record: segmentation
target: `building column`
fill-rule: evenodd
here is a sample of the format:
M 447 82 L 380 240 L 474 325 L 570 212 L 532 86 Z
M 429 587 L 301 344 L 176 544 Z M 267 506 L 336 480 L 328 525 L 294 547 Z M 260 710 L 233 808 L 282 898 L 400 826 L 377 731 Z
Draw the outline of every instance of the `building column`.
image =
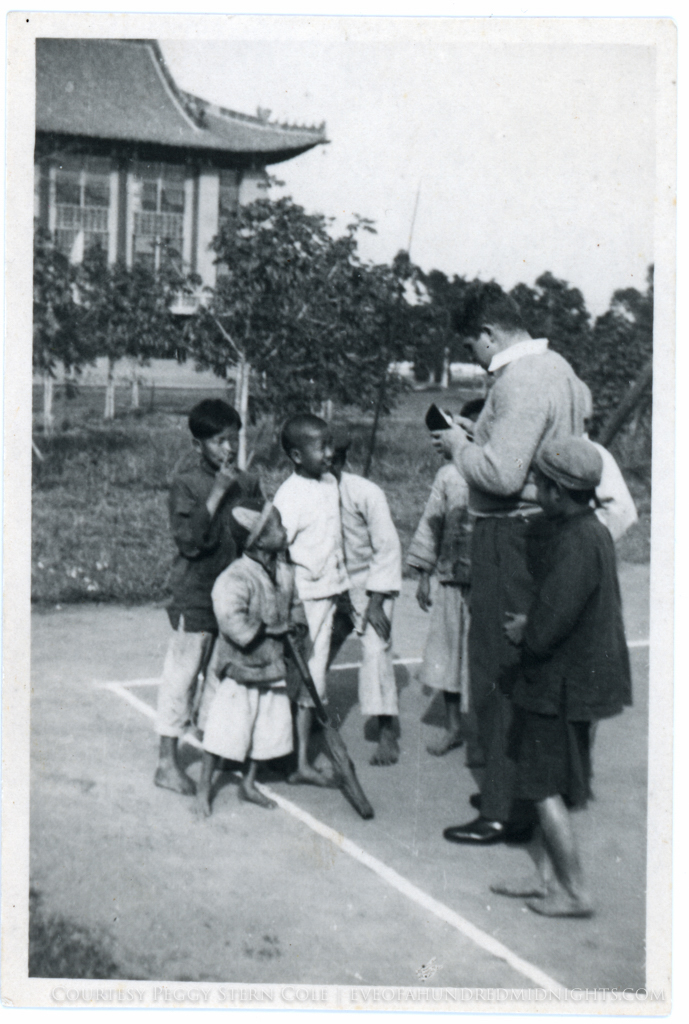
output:
M 215 253 L 209 248 L 218 231 L 219 201 L 219 171 L 215 169 L 205 169 L 200 172 L 198 180 L 198 209 L 197 226 L 196 271 L 203 280 L 204 285 L 214 287 L 216 279 Z

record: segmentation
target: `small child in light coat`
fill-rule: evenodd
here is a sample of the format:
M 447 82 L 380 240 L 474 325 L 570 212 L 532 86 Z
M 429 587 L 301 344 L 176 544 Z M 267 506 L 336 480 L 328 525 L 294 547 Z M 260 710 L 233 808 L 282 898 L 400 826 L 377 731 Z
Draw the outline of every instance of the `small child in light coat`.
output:
M 287 693 L 283 638 L 289 631 L 306 633 L 307 629 L 303 607 L 297 596 L 293 568 L 281 556 L 286 549 L 287 537 L 278 511 L 267 502 L 261 513 L 242 506 L 233 509 L 233 517 L 245 534 L 244 554 L 219 576 L 212 590 L 213 606 L 220 630 L 215 659 L 216 670 L 221 682 L 209 708 L 203 739 L 204 751 L 196 808 L 201 817 L 211 814 L 210 792 L 213 773 L 220 757 L 243 763 L 249 757 L 249 768 L 239 788 L 240 798 L 270 809 L 276 805 L 254 786 L 259 763 L 291 754 L 293 747 L 291 706 Z
M 418 573 L 417 600 L 423 612 L 432 609 L 420 676 L 420 682 L 443 692 L 446 718 L 445 732 L 439 740 L 427 746 L 427 752 L 440 757 L 463 743 L 462 712 L 468 713 L 468 655 L 467 646 L 469 623 L 471 521 L 468 510 L 469 492 L 468 485 L 452 461 L 448 461 L 437 471 L 427 503 L 408 552 L 407 563 Z M 465 418 L 476 419 L 483 405 L 483 399 L 464 404 L 460 414 Z M 431 437 L 435 450 L 449 458 L 443 451 L 443 430 L 431 431 Z M 431 577 L 435 572 L 439 585 L 431 601 Z

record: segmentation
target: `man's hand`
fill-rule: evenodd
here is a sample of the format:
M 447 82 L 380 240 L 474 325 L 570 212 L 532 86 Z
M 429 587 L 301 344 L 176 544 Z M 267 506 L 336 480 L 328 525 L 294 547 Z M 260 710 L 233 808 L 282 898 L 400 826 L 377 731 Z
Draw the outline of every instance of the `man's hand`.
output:
M 383 609 L 383 605 L 386 595 L 381 593 L 373 592 L 370 596 L 364 619 L 364 625 L 370 622 L 377 634 L 386 642 L 389 640 L 391 632 L 391 623 Z
M 422 611 L 427 612 L 432 605 L 432 601 L 430 596 L 431 588 L 430 577 L 428 573 L 419 571 L 420 572 L 416 593 L 416 599 Z
M 457 423 L 454 424 L 441 432 L 437 432 L 441 435 L 441 445 L 443 454 L 449 457 L 455 458 L 459 455 L 466 445 L 470 443 L 470 439 L 464 426 Z
M 462 417 L 461 415 L 455 415 L 454 418 L 455 423 L 461 427 L 469 440 L 473 441 L 475 425 L 474 421 L 466 417 Z
M 527 621 L 527 615 L 506 612 L 503 628 L 505 635 L 510 642 L 516 646 L 521 645 Z

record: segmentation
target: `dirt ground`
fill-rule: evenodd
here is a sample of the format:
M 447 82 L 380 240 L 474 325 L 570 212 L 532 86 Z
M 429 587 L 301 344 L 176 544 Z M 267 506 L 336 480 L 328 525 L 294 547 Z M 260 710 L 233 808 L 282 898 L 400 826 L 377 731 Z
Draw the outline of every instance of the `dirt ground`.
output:
M 150 718 L 98 683 L 158 677 L 169 632 L 165 611 L 151 607 L 75 606 L 34 615 L 32 642 L 32 716 L 31 877 L 47 912 L 63 915 L 106 936 L 124 978 L 169 980 L 407 986 L 419 985 L 419 970 L 433 959 L 438 971 L 427 983 L 447 987 L 524 987 L 527 982 L 516 970 L 398 892 L 362 865 L 280 809 L 271 812 L 238 802 L 235 776 L 224 775 L 211 820 L 198 824 L 187 800 L 152 785 L 157 745 Z M 441 705 L 417 685 L 414 665 L 398 667 L 402 756 L 397 767 L 370 767 L 371 734 L 356 705 L 356 671 L 341 671 L 331 676 L 331 702 L 343 719 L 342 732 L 377 816 L 363 822 L 337 791 L 289 786 L 276 775 L 266 783 L 561 983 L 570 987 L 641 987 L 644 983 L 648 647 L 632 646 L 635 705 L 618 718 L 600 724 L 596 738 L 594 800 L 575 822 L 598 911 L 591 921 L 543 920 L 520 903 L 490 894 L 490 881 L 521 872 L 528 865 L 522 849 L 500 845 L 481 849 L 451 845 L 442 839 L 442 829 L 475 816 L 467 801 L 477 787 L 459 749 L 438 760 L 424 749 L 441 724 Z M 421 656 L 427 620 L 413 599 L 414 584 L 406 582 L 394 616 L 395 657 L 408 660 Z M 622 564 L 621 576 L 629 641 L 648 638 L 648 566 Z M 155 703 L 155 686 L 130 690 L 149 706 Z M 184 747 L 191 775 L 198 774 L 198 750 Z M 338 661 L 357 661 L 357 642 L 349 641 Z

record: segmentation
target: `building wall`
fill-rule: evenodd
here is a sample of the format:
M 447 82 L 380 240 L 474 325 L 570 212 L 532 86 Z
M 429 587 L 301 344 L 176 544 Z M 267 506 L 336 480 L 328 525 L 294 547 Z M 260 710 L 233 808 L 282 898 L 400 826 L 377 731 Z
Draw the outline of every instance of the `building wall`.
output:
M 239 203 L 245 204 L 265 195 L 267 176 L 264 168 L 240 171 L 159 162 L 149 163 L 87 155 L 77 156 L 56 154 L 35 164 L 34 224 L 51 231 L 58 245 L 73 262 L 80 262 L 89 244 L 100 244 L 106 249 L 110 263 L 123 256 L 130 267 L 135 260 L 142 260 L 154 268 L 160 265 L 163 241 L 168 239 L 179 252 L 186 269 L 199 273 L 205 285 L 214 286 L 216 279 L 215 256 L 210 246 L 219 229 Z

